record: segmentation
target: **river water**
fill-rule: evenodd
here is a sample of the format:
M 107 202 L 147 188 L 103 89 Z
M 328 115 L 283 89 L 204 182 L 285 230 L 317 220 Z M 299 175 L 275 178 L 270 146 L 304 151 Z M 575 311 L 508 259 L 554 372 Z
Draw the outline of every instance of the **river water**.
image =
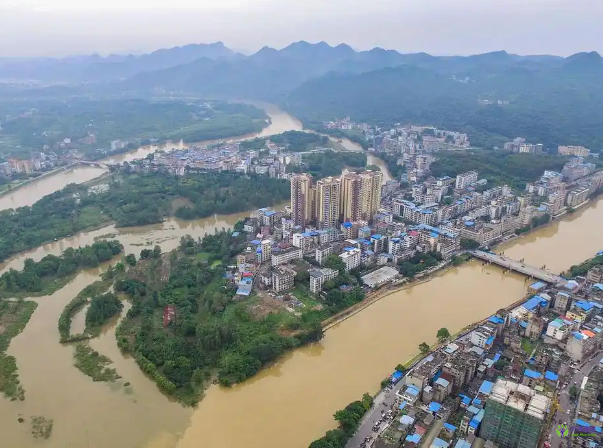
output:
M 83 183 L 91 180 L 108 171 L 102 168 L 89 166 L 79 166 L 33 182 L 13 192 L 0 197 L 0 210 L 31 205 L 46 195 L 59 190 L 71 183 Z M 264 103 L 253 103 L 258 107 L 262 107 L 270 119 L 270 124 L 260 132 L 227 139 L 229 142 L 268 136 L 277 134 L 291 130 L 303 131 L 301 122 L 272 104 Z M 154 145 L 146 146 L 130 152 L 109 157 L 100 161 L 108 163 L 121 163 L 143 158 L 158 150 L 180 149 L 189 145 L 182 142 L 170 142 L 160 146 Z M 384 181 L 391 179 L 383 161 L 372 154 L 368 154 L 368 164 L 378 165 L 384 173 Z M 349 151 L 363 151 L 360 146 L 348 140 L 342 140 L 341 144 Z M 200 146 L 218 142 L 218 139 L 199 142 L 193 144 Z
M 251 448 L 305 448 L 314 439 L 333 426 L 332 413 L 367 392 L 376 392 L 381 379 L 388 375 L 395 365 L 414 355 L 420 342 L 433 342 L 438 328 L 447 327 L 452 333 L 519 299 L 526 293 L 527 279 L 515 274 L 505 274 L 496 267 L 473 262 L 448 271 L 428 282 L 394 293 L 330 330 L 321 342 L 290 353 L 249 381 L 229 389 L 212 386 L 196 409 L 186 409 L 167 399 L 130 359 L 118 351 L 114 335 L 117 319 L 108 324 L 99 338 L 90 342 L 93 347 L 113 360 L 123 379 L 113 384 L 95 383 L 72 366 L 72 347 L 59 345 L 57 320 L 64 307 L 82 288 L 96 280 L 105 266 L 81 273 L 68 285 L 51 296 L 36 298 L 39 306 L 23 333 L 12 340 L 8 353 L 16 357 L 21 381 L 26 391 L 26 401 L 13 403 L 0 398 L 0 446 L 31 448 L 41 445 L 30 435 L 27 419 L 39 414 L 54 421 L 53 436 L 43 445 L 51 448 L 74 447 L 106 448 L 230 448 L 240 446 Z M 592 204 L 558 222 L 501 247 L 507 255 L 559 272 L 603 249 L 603 234 L 599 231 L 603 216 L 603 201 Z M 247 213 L 185 222 L 173 219 L 157 225 L 125 229 L 109 226 L 49 244 L 15 257 L 0 266 L 3 270 L 9 267 L 21 268 L 26 257 L 38 260 L 48 253 L 58 254 L 67 248 L 88 244 L 100 237 L 116 237 L 123 243 L 128 254 L 159 243 L 164 251 L 176 247 L 181 236 L 188 234 L 198 237 L 219 228 L 230 226 Z M 26 423 L 18 423 L 18 417 L 26 418 Z

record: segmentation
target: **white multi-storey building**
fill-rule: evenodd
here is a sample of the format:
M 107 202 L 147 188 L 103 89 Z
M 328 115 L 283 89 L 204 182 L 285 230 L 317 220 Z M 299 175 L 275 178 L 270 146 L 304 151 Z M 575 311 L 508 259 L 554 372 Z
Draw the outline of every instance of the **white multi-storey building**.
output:
M 352 270 L 360 266 L 361 262 L 361 250 L 356 248 L 347 248 L 343 253 L 339 255 L 339 256 L 346 265 L 346 271 Z

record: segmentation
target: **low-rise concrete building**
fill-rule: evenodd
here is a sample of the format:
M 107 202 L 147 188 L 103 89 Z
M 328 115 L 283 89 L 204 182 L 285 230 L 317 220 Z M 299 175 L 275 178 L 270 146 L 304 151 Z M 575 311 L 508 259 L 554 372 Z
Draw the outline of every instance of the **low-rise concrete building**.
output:
M 303 257 L 302 248 L 292 247 L 278 252 L 276 250 L 272 251 L 271 256 L 271 262 L 272 266 L 278 266 L 284 264 L 290 263 L 292 261 L 302 259 Z
M 272 271 L 272 288 L 274 292 L 279 293 L 287 291 L 293 288 L 294 284 L 294 278 L 296 274 L 293 270 L 280 267 L 275 267 Z
M 312 293 L 318 294 L 322 289 L 324 283 L 337 277 L 339 273 L 337 270 L 324 268 L 322 269 L 314 269 L 309 272 L 310 278 L 310 289 Z

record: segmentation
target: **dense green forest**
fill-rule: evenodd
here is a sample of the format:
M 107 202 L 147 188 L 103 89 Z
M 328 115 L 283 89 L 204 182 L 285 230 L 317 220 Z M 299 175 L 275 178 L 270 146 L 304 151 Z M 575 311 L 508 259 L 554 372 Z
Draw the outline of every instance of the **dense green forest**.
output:
M 0 152 L 9 156 L 29 157 L 31 150 L 41 150 L 46 144 L 59 153 L 71 147 L 83 151 L 88 158 L 96 158 L 103 154 L 96 152 L 97 148 L 109 148 L 111 140 L 132 141 L 131 147 L 135 148 L 140 144 L 147 144 L 151 138 L 161 141 L 182 139 L 189 142 L 237 136 L 259 131 L 267 125 L 265 112 L 251 105 L 220 102 L 205 103 L 200 101 L 190 102 L 169 100 L 163 101 L 150 101 L 139 99 L 112 99 L 94 100 L 83 98 L 74 98 L 67 100 L 33 99 L 25 100 L 21 98 L 5 101 L 0 108 L 3 118 L 0 139 Z M 62 142 L 66 138 L 71 139 L 72 145 L 62 149 L 53 148 L 57 142 Z M 94 144 L 80 140 L 93 133 L 96 137 Z
M 302 152 L 309 151 L 317 147 L 330 147 L 331 145 L 328 137 L 309 132 L 295 131 L 287 131 L 283 133 L 264 138 L 258 138 L 241 142 L 241 147 L 244 149 L 263 149 L 267 140 L 268 140 L 280 146 L 285 146 L 289 152 Z
M 306 121 L 303 125 L 307 128 L 323 134 L 327 134 L 333 137 L 340 139 L 347 139 L 353 142 L 358 144 L 365 150 L 369 149 L 369 144 L 361 131 L 350 131 L 338 129 L 331 129 L 324 127 L 323 122 Z
M 123 309 L 123 305 L 116 295 L 110 292 L 100 295 L 94 296 L 91 301 L 85 317 L 86 328 L 97 327 L 102 325 L 108 321 L 112 317 L 119 313 Z
M 71 324 L 73 319 L 78 312 L 82 310 L 89 300 L 106 292 L 109 287 L 114 283 L 114 279 L 110 279 L 106 277 L 87 286 L 82 290 L 66 305 L 61 314 L 58 321 L 58 327 L 61 343 L 72 342 L 88 339 L 92 336 L 86 333 L 71 335 Z
M 301 344 L 320 339 L 322 334 L 319 316 L 297 317 L 287 312 L 257 316 L 251 312 L 250 306 L 254 299 L 236 303 L 233 299 L 236 287 L 224 279 L 222 264 L 207 263 L 207 254 L 226 263 L 246 245 L 244 236 L 233 237 L 231 232 L 220 232 L 197 241 L 189 237 L 183 238 L 178 250 L 160 257 L 141 260 L 136 267 L 130 269 L 127 279 L 116 281 L 116 290 L 128 294 L 133 305 L 117 332 L 118 344 L 123 350 L 134 354 L 141 368 L 155 378 L 161 388 L 189 404 L 195 403 L 211 374 L 217 369 L 220 384 L 229 385 L 241 381 L 255 374 L 261 367 L 279 357 L 284 351 Z M 170 304 L 175 305 L 176 317 L 165 329 L 162 324 L 163 309 Z M 156 273 L 159 269 L 169 272 L 169 279 L 163 283 Z
M 97 194 L 90 194 L 82 200 L 82 204 L 96 205 L 105 213 L 115 220 L 118 226 L 127 226 L 142 225 L 160 222 L 172 212 L 172 200 L 180 198 L 186 198 L 192 204 L 176 208 L 175 215 L 180 218 L 187 219 L 203 218 L 216 214 L 230 214 L 277 204 L 290 199 L 290 189 L 288 181 L 257 175 L 245 175 L 227 172 L 196 174 L 189 174 L 183 177 L 160 172 L 148 174 L 127 174 L 115 178 L 108 191 Z
M 547 170 L 560 171 L 568 159 L 563 157 L 549 155 L 521 154 L 514 154 L 503 152 L 491 152 L 479 151 L 457 152 L 440 151 L 435 162 L 431 164 L 430 169 L 433 176 L 438 177 L 447 175 L 453 177 L 463 172 L 474 170 L 478 171 L 480 178 L 486 178 L 491 186 L 506 184 L 516 189 L 523 190 L 526 183 L 535 181 Z
M 311 174 L 317 179 L 332 176 L 339 176 L 345 167 L 349 167 L 353 169 L 365 169 L 367 162 L 367 157 L 365 153 L 325 151 L 326 152 L 314 153 L 302 156 L 302 166 L 288 165 L 286 169 L 290 172 L 307 172 Z
M 401 275 L 410 279 L 414 278 L 419 273 L 438 265 L 443 259 L 441 253 L 437 252 L 428 252 L 424 253 L 418 253 L 408 260 L 400 261 L 399 264 L 399 271 Z
M 15 254 L 53 240 L 115 221 L 118 226 L 130 226 L 157 223 L 172 212 L 172 201 L 177 198 L 187 198 L 193 205 L 176 209 L 176 216 L 185 219 L 202 218 L 217 213 L 234 213 L 281 203 L 290 198 L 290 187 L 287 181 L 260 176 L 221 172 L 198 175 L 192 174 L 182 177 L 173 176 L 166 173 L 159 172 L 148 174 L 123 174 L 114 176 L 107 192 L 91 193 L 85 186 L 72 184 L 59 191 L 46 196 L 32 206 L 24 207 L 14 210 L 4 210 L 0 212 L 0 262 Z
M 25 260 L 23 269 L 19 271 L 11 268 L 0 276 L 0 296 L 11 297 L 24 294 L 31 295 L 50 294 L 61 287 L 80 269 L 97 267 L 101 263 L 109 260 L 122 251 L 123 247 L 118 240 L 100 241 L 77 249 L 67 248 L 60 256 L 46 255 L 38 263 L 29 258 Z
M 283 101 L 283 105 L 306 124 L 350 116 L 354 121 L 389 127 L 396 123 L 409 123 L 429 125 L 468 133 L 473 145 L 490 149 L 518 136 L 526 137 L 531 143 L 544 143 L 544 147 L 554 151 L 558 145 L 575 144 L 598 150 L 603 147 L 603 138 L 599 130 L 603 115 L 600 105 L 603 100 L 603 90 L 600 80 L 603 75 L 603 64 L 598 54 L 582 54 L 573 56 L 554 68 L 542 63 L 513 63 L 507 54 L 493 55 L 479 67 L 467 68 L 453 75 L 434 68 L 405 65 L 357 74 L 331 74 L 308 81 L 294 91 Z

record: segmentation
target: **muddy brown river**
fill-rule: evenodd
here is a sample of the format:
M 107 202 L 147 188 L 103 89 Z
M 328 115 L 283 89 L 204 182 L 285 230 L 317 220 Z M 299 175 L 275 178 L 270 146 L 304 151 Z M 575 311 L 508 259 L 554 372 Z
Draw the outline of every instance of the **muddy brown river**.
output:
M 114 366 L 123 378 L 114 384 L 94 383 L 73 366 L 72 347 L 59 345 L 57 322 L 62 309 L 82 288 L 96 280 L 106 266 L 81 273 L 68 285 L 51 296 L 36 298 L 39 306 L 25 330 L 11 342 L 8 352 L 16 358 L 27 400 L 14 403 L 0 397 L 0 446 L 15 448 L 49 447 L 106 448 L 306 448 L 311 441 L 333 426 L 332 413 L 367 392 L 376 392 L 382 378 L 389 374 L 395 365 L 413 356 L 422 341 L 433 342 L 438 328 L 447 327 L 452 333 L 519 299 L 526 293 L 527 280 L 518 274 L 504 274 L 499 268 L 472 262 L 448 271 L 426 283 L 392 294 L 328 331 L 320 343 L 293 351 L 249 381 L 229 389 L 212 386 L 196 409 L 184 408 L 165 397 L 128 356 L 123 356 L 117 348 L 114 333 L 118 318 L 107 324 L 99 338 L 90 342 L 94 348 L 114 361 Z M 502 246 L 506 255 L 559 272 L 603 249 L 603 201 L 592 203 L 562 220 Z M 198 237 L 217 228 L 229 227 L 247 213 L 185 222 L 173 219 L 157 225 L 125 229 L 109 226 L 46 245 L 13 258 L 0 266 L 3 270 L 9 267 L 20 268 L 27 257 L 38 260 L 48 253 L 58 254 L 67 248 L 88 244 L 100 237 L 116 237 L 124 244 L 127 253 L 160 244 L 165 252 L 176 247 L 181 236 L 188 234 Z M 31 436 L 27 420 L 36 414 L 54 421 L 52 437 L 46 441 L 37 441 Z M 26 423 L 18 423 L 18 417 L 26 418 Z

